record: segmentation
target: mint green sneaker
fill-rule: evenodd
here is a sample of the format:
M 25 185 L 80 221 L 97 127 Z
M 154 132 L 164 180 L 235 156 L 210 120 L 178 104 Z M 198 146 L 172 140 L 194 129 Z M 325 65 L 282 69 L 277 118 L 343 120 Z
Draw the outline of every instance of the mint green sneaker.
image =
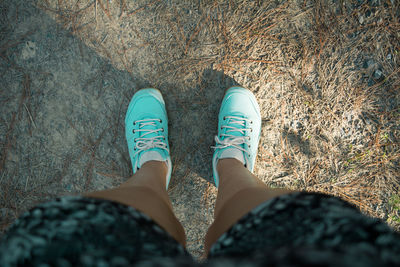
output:
M 256 99 L 252 92 L 246 89 L 239 87 L 232 87 L 227 90 L 220 108 L 218 126 L 218 134 L 215 138 L 216 145 L 213 147 L 215 150 L 212 163 L 213 167 L 213 174 L 216 187 L 219 185 L 219 179 L 217 171 L 217 164 L 219 159 L 226 158 L 234 158 L 242 162 L 247 169 L 252 172 L 254 168 L 254 164 L 256 159 L 261 130 L 261 120 L 260 109 Z
M 171 178 L 172 166 L 169 152 L 168 135 L 168 119 L 164 101 L 161 92 L 156 89 L 149 88 L 142 89 L 135 93 L 129 104 L 125 119 L 125 131 L 133 172 L 134 173 L 146 162 L 151 160 L 164 161 L 167 165 L 168 170 L 166 180 L 166 184 L 167 190 Z

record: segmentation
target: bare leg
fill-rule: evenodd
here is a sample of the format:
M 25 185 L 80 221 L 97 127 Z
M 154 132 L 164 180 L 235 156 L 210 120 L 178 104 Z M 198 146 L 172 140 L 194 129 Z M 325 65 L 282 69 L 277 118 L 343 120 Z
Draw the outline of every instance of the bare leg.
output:
M 270 199 L 280 195 L 291 193 L 293 191 L 282 189 L 271 189 L 255 176 L 239 161 L 235 159 L 228 158 L 226 159 L 220 159 L 217 165 L 217 169 L 219 177 L 219 183 L 218 194 L 214 214 L 215 219 L 213 224 L 210 227 L 206 235 L 205 242 L 205 251 L 208 252 L 212 245 L 225 232 L 242 217 L 258 205 Z
M 148 161 L 129 179 L 118 187 L 113 189 L 90 193 L 85 196 L 104 199 L 117 202 L 134 207 L 136 209 L 141 211 L 150 217 L 169 233 L 173 237 L 184 246 L 186 242 L 186 238 L 184 230 L 182 226 L 174 215 L 172 207 L 166 188 L 166 181 L 167 167 L 164 162 L 156 161 Z

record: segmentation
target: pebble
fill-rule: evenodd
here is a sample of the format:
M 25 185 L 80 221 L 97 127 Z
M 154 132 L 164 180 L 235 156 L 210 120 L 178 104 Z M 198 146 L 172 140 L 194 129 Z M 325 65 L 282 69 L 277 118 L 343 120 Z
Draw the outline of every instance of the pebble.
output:
M 376 80 L 381 80 L 383 76 L 383 74 L 381 70 L 379 69 L 378 69 L 374 71 L 373 78 Z
M 364 22 L 364 17 L 362 14 L 361 17 L 360 15 L 358 19 L 360 24 L 363 24 Z

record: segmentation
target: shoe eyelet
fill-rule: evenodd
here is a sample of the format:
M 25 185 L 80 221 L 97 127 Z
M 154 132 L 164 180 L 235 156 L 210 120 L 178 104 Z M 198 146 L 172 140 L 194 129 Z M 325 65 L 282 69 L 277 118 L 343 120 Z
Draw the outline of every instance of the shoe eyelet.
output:
M 248 145 L 249 148 L 251 148 L 251 145 Z
M 251 119 L 250 124 L 253 124 L 253 121 Z
M 134 121 L 133 123 L 134 127 L 136 125 L 136 121 Z
M 134 128 L 132 132 L 133 132 L 134 135 L 135 133 L 135 129 Z
M 136 142 L 136 138 L 134 138 L 134 142 Z
M 161 131 L 164 132 L 164 128 L 162 128 Z
M 162 119 L 159 119 L 159 122 L 162 123 Z
M 226 119 L 225 115 L 223 118 L 224 122 Z

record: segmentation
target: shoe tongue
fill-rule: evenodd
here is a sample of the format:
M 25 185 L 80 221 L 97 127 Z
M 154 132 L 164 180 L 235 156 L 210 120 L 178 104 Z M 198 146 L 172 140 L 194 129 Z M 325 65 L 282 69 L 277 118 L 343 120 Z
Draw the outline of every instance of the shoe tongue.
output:
M 165 160 L 159 152 L 155 151 L 147 151 L 142 154 L 138 163 L 138 168 L 139 168 L 145 163 L 152 160 L 159 161 L 165 161 Z
M 228 158 L 234 158 L 240 161 L 245 165 L 245 159 L 243 153 L 243 152 L 238 149 L 234 148 L 228 148 L 222 151 L 220 156 L 219 159 Z

